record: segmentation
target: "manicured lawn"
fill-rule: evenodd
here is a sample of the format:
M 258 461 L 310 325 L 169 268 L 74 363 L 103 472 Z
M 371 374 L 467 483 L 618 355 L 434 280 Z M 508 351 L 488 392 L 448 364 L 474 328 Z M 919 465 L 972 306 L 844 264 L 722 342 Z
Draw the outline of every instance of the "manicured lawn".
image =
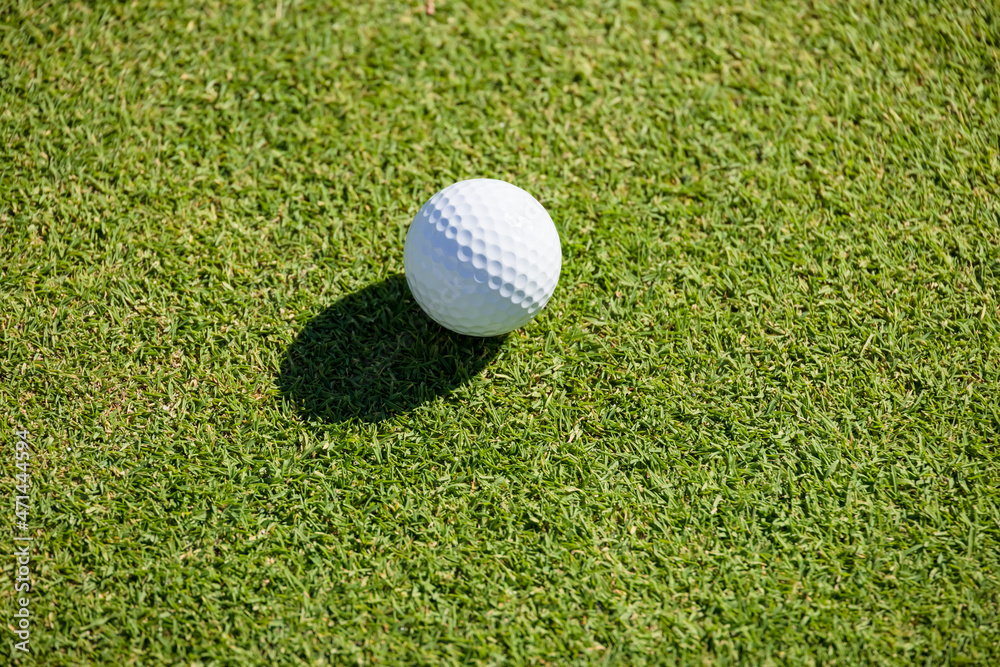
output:
M 976 2 L 438 2 L 432 17 L 414 2 L 16 2 L 0 4 L 0 409 L 5 474 L 0 543 L 12 554 L 15 535 L 34 535 L 31 658 L 16 652 L 6 629 L 0 654 L 24 665 L 625 664 L 1000 664 L 1000 3 Z M 524 329 L 490 341 L 449 334 L 420 313 L 403 280 L 402 245 L 412 215 L 435 190 L 470 176 L 506 179 L 536 195 L 554 218 L 563 242 L 563 276 L 549 307 Z M 33 450 L 29 533 L 14 526 L 15 427 L 27 429 Z M 14 628 L 16 559 L 2 558 L 1 621 Z

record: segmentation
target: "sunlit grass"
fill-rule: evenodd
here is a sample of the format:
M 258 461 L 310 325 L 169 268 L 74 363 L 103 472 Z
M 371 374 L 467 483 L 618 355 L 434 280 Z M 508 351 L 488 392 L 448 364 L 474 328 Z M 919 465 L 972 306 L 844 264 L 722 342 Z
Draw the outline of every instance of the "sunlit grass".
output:
M 413 3 L 285 2 L 277 3 L 15 3 L 0 8 L 0 415 L 10 431 L 26 427 L 35 450 L 34 664 L 881 664 L 998 664 L 1000 522 L 998 273 L 1000 269 L 1000 9 L 993 3 L 492 3 L 437 2 L 433 17 Z M 508 179 L 537 196 L 557 223 L 564 249 L 562 281 L 544 313 L 503 340 L 473 341 L 446 333 L 422 315 L 401 281 L 403 240 L 411 217 L 434 191 L 469 176 Z M 1 586 L 4 609 L 14 609 L 13 586 Z

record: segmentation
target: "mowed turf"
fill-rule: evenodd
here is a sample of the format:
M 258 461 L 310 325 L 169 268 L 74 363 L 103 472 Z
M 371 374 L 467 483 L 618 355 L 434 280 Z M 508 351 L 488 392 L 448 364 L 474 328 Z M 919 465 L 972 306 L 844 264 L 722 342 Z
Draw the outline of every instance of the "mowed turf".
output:
M 14 427 L 27 428 L 32 446 L 32 658 L 14 653 L 7 629 L 0 654 L 24 665 L 625 664 L 1000 664 L 1000 311 L 1000 6 L 995 2 L 437 2 L 433 17 L 412 2 L 270 2 L 260 4 L 205 2 L 0 3 L 0 407 L 5 477 L 0 553 L 14 549 Z M 510 180 L 535 195 L 551 213 L 563 239 L 563 279 L 537 320 L 502 339 L 477 341 L 447 333 L 420 313 L 401 278 L 404 233 L 421 203 L 446 184 L 472 176 Z M 15 559 L 3 556 L 2 626 L 13 627 Z

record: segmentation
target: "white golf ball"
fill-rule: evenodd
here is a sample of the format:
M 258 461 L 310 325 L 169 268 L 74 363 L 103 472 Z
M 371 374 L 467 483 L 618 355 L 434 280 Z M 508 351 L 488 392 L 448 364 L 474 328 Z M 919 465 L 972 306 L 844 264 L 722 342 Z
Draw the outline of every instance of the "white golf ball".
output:
M 546 305 L 556 286 L 561 268 L 561 248 L 558 233 L 548 213 L 530 194 L 512 184 L 493 179 L 476 179 L 455 183 L 437 193 L 419 210 L 408 231 L 404 251 L 404 265 L 407 282 L 417 302 L 428 315 L 442 326 L 462 334 L 485 337 L 503 334 L 525 325 Z

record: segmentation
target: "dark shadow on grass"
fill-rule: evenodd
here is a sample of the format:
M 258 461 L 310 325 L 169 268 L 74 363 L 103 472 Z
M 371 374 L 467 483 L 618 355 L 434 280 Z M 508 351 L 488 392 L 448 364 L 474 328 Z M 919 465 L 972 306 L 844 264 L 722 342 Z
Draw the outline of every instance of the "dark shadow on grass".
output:
M 504 337 L 480 338 L 461 335 L 445 329 L 427 317 L 413 299 L 403 276 L 397 275 L 344 297 L 311 320 L 288 349 L 277 380 L 281 391 L 308 421 L 342 422 L 355 419 L 366 422 L 379 422 L 450 392 L 479 373 L 499 352 Z

